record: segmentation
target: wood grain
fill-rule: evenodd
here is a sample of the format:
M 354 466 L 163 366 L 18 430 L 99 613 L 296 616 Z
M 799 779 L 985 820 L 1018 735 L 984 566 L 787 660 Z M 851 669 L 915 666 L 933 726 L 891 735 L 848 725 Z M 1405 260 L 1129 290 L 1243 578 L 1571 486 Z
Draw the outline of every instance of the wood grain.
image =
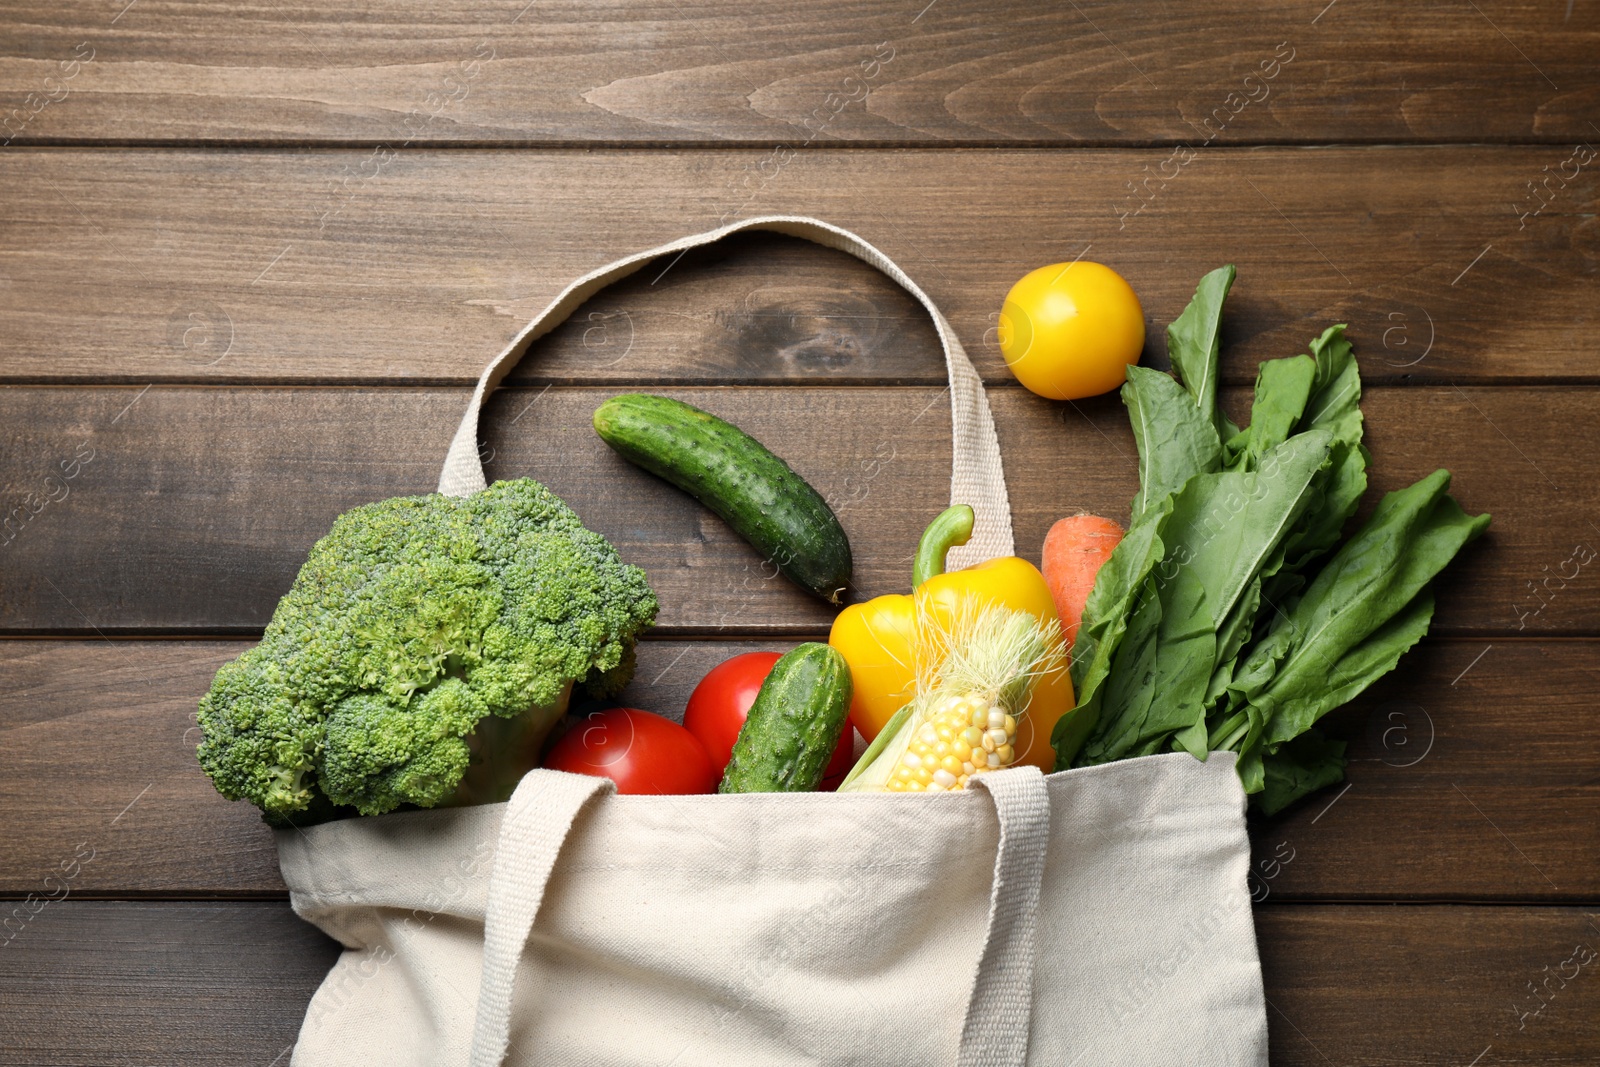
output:
M 360 502 L 430 491 L 467 395 L 458 389 L 29 388 L 0 391 L 0 476 L 20 514 L 5 553 L 0 631 L 256 633 L 333 517 Z M 1454 492 L 1471 512 L 1492 511 L 1495 525 L 1442 579 L 1436 633 L 1600 633 L 1600 598 L 1592 564 L 1600 490 L 1589 469 L 1600 440 L 1593 387 L 1511 389 L 1369 389 L 1363 402 L 1374 463 L 1370 496 L 1406 485 L 1442 466 L 1455 472 Z M 491 403 L 483 431 L 491 478 L 538 476 L 648 573 L 663 602 L 659 623 L 668 632 L 812 634 L 831 625 L 827 606 L 765 569 L 755 552 L 694 500 L 617 458 L 591 431 L 591 413 L 615 388 L 504 389 Z M 799 387 L 663 390 L 734 421 L 786 458 L 833 504 L 853 542 L 859 596 L 902 590 L 912 550 L 925 522 L 948 502 L 949 440 L 947 404 L 940 389 Z M 1122 519 L 1136 487 L 1136 457 L 1125 413 L 1111 397 L 1067 406 L 1012 388 L 991 391 L 1010 488 L 1019 554 L 1035 559 L 1049 524 L 1081 509 Z M 61 465 L 75 463 L 78 477 L 63 481 Z
M 1489 1067 L 1507 1064 L 1576 1065 L 1594 1063 L 1600 1056 L 1600 985 L 1588 964 L 1566 985 L 1551 977 L 1543 1008 L 1530 990 L 1557 973 L 1579 944 L 1600 952 L 1600 926 L 1592 909 L 1464 907 L 1368 907 L 1287 905 L 1256 910 L 1257 935 L 1267 1000 L 1272 1064 L 1361 1064 L 1370 1067 L 1409 1067 L 1421 1063 Z
M 1595 737 L 1594 697 L 1600 649 L 1591 639 L 1429 640 L 1407 654 L 1394 673 L 1320 724 L 1329 735 L 1347 741 L 1347 783 L 1321 791 L 1275 818 L 1253 817 L 1253 893 L 1259 900 L 1470 899 L 1594 901 L 1600 895 L 1600 779 L 1600 740 Z
M 1349 322 L 1369 387 L 1365 408 L 1381 488 L 1448 465 L 1464 504 L 1496 520 L 1443 584 L 1435 632 L 1393 675 L 1324 724 L 1351 745 L 1349 781 L 1252 825 L 1254 893 L 1275 1065 L 1600 1063 L 1594 968 L 1552 988 L 1550 974 L 1581 944 L 1600 949 L 1600 754 L 1593 719 L 1600 609 L 1590 558 L 1600 527 L 1595 478 L 1600 273 L 1600 165 L 1575 162 L 1600 140 L 1600 7 L 1512 0 L 1447 5 L 1293 2 L 1020 5 L 992 0 L 711 5 L 505 0 L 238 4 L 16 0 L 0 42 L 0 576 L 0 902 L 6 916 L 80 855 L 68 900 L 48 904 L 0 947 L 0 1064 L 282 1064 L 335 946 L 288 912 L 283 896 L 271 838 L 250 807 L 221 800 L 194 763 L 194 703 L 219 665 L 246 647 L 331 517 L 356 502 L 430 489 L 471 379 L 514 332 L 574 277 L 622 255 L 745 216 L 805 212 L 855 229 L 901 263 L 950 317 L 992 390 L 1024 554 L 1032 557 L 1050 520 L 1080 508 L 1121 516 L 1134 487 L 1133 447 L 1115 400 L 1052 406 L 1014 387 L 997 350 L 996 313 L 1010 283 L 1038 264 L 1092 258 L 1127 275 L 1144 302 L 1147 365 L 1164 366 L 1162 334 L 1204 271 L 1230 260 L 1241 270 L 1225 329 L 1224 381 L 1248 385 L 1260 360 L 1301 350 L 1328 322 Z M 948 427 L 935 337 L 914 301 L 857 260 L 790 239 L 756 234 L 655 266 L 595 298 L 546 341 L 492 406 L 483 431 L 491 476 L 541 476 L 652 575 L 672 638 L 647 640 L 627 702 L 676 714 L 702 672 L 731 653 L 821 634 L 829 614 L 778 580 L 719 521 L 599 447 L 585 423 L 603 395 L 655 385 L 741 421 L 794 461 L 835 503 L 855 540 L 864 593 L 900 589 L 921 522 L 945 501 Z
M 1252 820 L 1255 860 L 1251 891 L 1260 900 L 1414 900 L 1591 901 L 1600 898 L 1600 749 L 1591 712 L 1598 642 L 1501 640 L 1488 649 L 1476 640 L 1430 640 L 1404 660 L 1399 672 L 1324 722 L 1329 732 L 1350 742 L 1349 788 L 1331 787 L 1277 818 Z M 283 894 L 271 837 L 251 806 L 221 800 L 195 762 L 195 705 L 218 667 L 248 646 L 236 641 L 96 641 L 0 641 L 0 690 L 10 695 L 0 720 L 0 823 L 8 828 L 0 895 L 24 896 L 82 844 L 95 853 L 73 885 L 79 896 L 257 896 Z M 785 639 L 739 641 L 646 641 L 635 682 L 618 702 L 680 717 L 692 688 L 710 667 L 739 652 L 790 647 Z
M 1600 19 L 1592 7 L 1497 0 L 1460 6 L 1263 3 L 1125 5 L 1104 0 L 1026 7 L 1013 2 L 878 5 L 862 0 L 669 7 L 623 2 L 526 4 L 526 0 L 389 4 L 380 16 L 351 1 L 321 5 L 118 5 L 32 0 L 10 6 L 11 34 L 0 58 L 0 97 L 17 110 L 10 132 L 27 141 L 305 142 L 628 143 L 872 142 L 885 144 L 1142 143 L 1154 141 L 1525 140 L 1587 140 L 1600 83 L 1592 58 L 1600 44 Z
M 79 902 L 68 899 L 41 910 L 0 953 L 0 1064 L 72 1067 L 113 1064 L 181 1063 L 190 1065 L 258 1067 L 287 1063 L 309 1000 L 338 955 L 338 945 L 292 914 L 286 904 L 167 905 Z
M 1594 911 L 1576 908 L 1287 906 L 1258 907 L 1256 925 L 1265 982 L 1271 1062 L 1277 1067 L 1326 1067 L 1327 1063 L 1406 1067 L 1421 1063 L 1539 1064 L 1545 1067 L 1586 1067 L 1600 1057 L 1600 988 L 1590 963 L 1565 982 L 1556 974 L 1579 946 L 1600 949 Z M 336 956 L 336 946 L 280 904 L 151 904 L 66 901 L 47 908 L 0 956 L 0 1063 L 7 1066 L 177 1062 L 215 1067 L 263 1067 L 293 1042 L 308 1001 Z M 1549 980 L 1543 1008 L 1527 986 Z
M 465 383 L 573 278 L 619 257 L 738 218 L 771 213 L 811 213 L 858 231 L 903 265 L 943 308 L 989 381 L 1009 381 L 994 329 L 1005 292 L 1028 269 L 1085 256 L 1121 270 L 1140 294 L 1147 320 L 1146 360 L 1162 365 L 1164 326 L 1182 310 L 1202 273 L 1230 260 L 1241 270 L 1225 333 L 1227 378 L 1249 383 L 1260 360 L 1299 351 L 1330 322 L 1349 322 L 1367 378 L 1401 383 L 1600 381 L 1594 350 L 1600 303 L 1600 163 L 1573 170 L 1570 150 L 1467 147 L 1204 150 L 1167 180 L 1143 184 L 1169 151 L 814 151 L 773 169 L 754 151 L 371 151 L 129 151 L 37 150 L 9 148 L 0 161 L 0 332 L 8 342 L 0 379 L 26 382 Z M 522 380 L 542 382 L 710 381 L 936 382 L 942 373 L 930 330 L 911 301 L 863 264 L 791 239 L 749 238 L 643 273 L 596 298 L 530 362 Z M 1535 216 L 1528 185 L 1551 174 L 1547 205 Z

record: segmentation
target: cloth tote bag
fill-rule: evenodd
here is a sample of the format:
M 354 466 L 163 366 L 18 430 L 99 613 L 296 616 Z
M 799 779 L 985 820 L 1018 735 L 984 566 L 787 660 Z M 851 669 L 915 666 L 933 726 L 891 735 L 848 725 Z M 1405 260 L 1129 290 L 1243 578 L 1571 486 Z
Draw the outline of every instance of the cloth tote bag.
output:
M 609 780 L 533 770 L 506 804 L 389 814 L 276 833 L 280 864 L 295 910 L 346 948 L 310 1005 L 291 1061 L 297 1067 L 567 1065 L 682 1067 L 857 1065 L 864 1067 L 1250 1066 L 1267 1063 L 1264 999 L 1246 881 L 1250 855 L 1233 755 L 1168 754 L 1046 775 L 1026 766 L 979 776 L 967 791 L 934 797 L 899 794 L 776 794 L 666 797 L 616 796 Z M 480 404 L 526 350 L 597 290 L 654 259 L 753 228 L 798 236 L 853 254 L 894 278 L 929 309 L 945 350 L 954 425 L 952 501 L 975 505 L 978 529 L 953 566 L 1012 552 L 1010 513 L 995 432 L 981 383 L 947 321 L 897 265 L 853 233 L 804 217 L 752 219 L 638 254 L 579 279 L 523 331 L 483 374 L 448 454 L 439 491 L 463 496 L 486 485 L 476 446 Z

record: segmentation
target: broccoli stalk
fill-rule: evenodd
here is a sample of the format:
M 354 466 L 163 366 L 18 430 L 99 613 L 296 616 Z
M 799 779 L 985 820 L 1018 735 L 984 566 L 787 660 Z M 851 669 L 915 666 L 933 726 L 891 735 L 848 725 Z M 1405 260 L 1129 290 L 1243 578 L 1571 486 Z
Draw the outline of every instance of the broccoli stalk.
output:
M 634 639 L 653 622 L 658 604 L 640 569 L 624 564 L 606 539 L 582 526 L 573 511 L 535 480 L 501 481 L 465 499 L 431 495 L 386 500 L 347 511 L 315 546 L 256 647 L 221 668 L 200 706 L 200 762 L 224 797 L 251 800 L 277 825 L 326 817 L 338 807 L 375 815 L 407 804 L 423 807 L 504 800 L 524 772 L 536 765 L 545 736 L 564 713 L 575 684 L 588 694 L 612 696 L 631 678 Z

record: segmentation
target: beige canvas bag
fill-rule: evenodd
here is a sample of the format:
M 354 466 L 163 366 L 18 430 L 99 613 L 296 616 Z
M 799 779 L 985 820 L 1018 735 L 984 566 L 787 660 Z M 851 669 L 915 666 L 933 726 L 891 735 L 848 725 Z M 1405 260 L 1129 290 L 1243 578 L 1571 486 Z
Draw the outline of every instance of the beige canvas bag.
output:
M 665 797 L 616 796 L 609 781 L 542 770 L 527 774 L 508 804 L 360 818 L 276 834 L 281 866 L 295 911 L 346 947 L 310 1006 L 291 1062 L 298 1067 L 715 1065 L 1018 1066 L 1253 1067 L 1267 1063 L 1264 1001 L 1246 880 L 1250 861 L 1242 792 L 1230 753 L 1202 762 L 1174 753 L 1048 775 L 1023 767 L 980 776 L 968 791 L 934 797 L 891 794 L 783 794 Z M 856 235 L 810 218 L 756 218 L 641 253 L 579 279 L 486 369 L 450 449 L 439 491 L 462 496 L 485 486 L 476 446 L 480 405 L 531 344 L 598 290 L 655 259 L 753 228 L 799 236 L 853 254 L 890 275 L 930 311 L 945 349 L 954 425 L 952 501 L 975 505 L 977 533 L 953 566 L 1012 553 L 1010 514 L 995 432 L 980 380 L 945 318 L 897 266 Z

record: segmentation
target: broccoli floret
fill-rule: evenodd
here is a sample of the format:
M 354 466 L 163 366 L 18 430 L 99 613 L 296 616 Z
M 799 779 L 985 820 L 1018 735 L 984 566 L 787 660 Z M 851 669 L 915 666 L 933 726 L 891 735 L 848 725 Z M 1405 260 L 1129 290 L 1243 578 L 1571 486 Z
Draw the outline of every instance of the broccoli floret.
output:
M 622 563 L 611 543 L 582 525 L 573 511 L 537 481 L 501 481 L 465 499 L 432 495 L 391 499 L 347 511 L 315 546 L 256 647 L 221 668 L 199 708 L 201 764 L 224 797 L 252 801 L 278 824 L 344 807 L 375 815 L 407 804 L 425 807 L 505 799 L 523 772 L 535 765 L 544 736 L 565 711 L 574 684 L 594 695 L 615 694 L 632 676 L 634 639 L 654 621 L 658 603 L 641 569 Z

